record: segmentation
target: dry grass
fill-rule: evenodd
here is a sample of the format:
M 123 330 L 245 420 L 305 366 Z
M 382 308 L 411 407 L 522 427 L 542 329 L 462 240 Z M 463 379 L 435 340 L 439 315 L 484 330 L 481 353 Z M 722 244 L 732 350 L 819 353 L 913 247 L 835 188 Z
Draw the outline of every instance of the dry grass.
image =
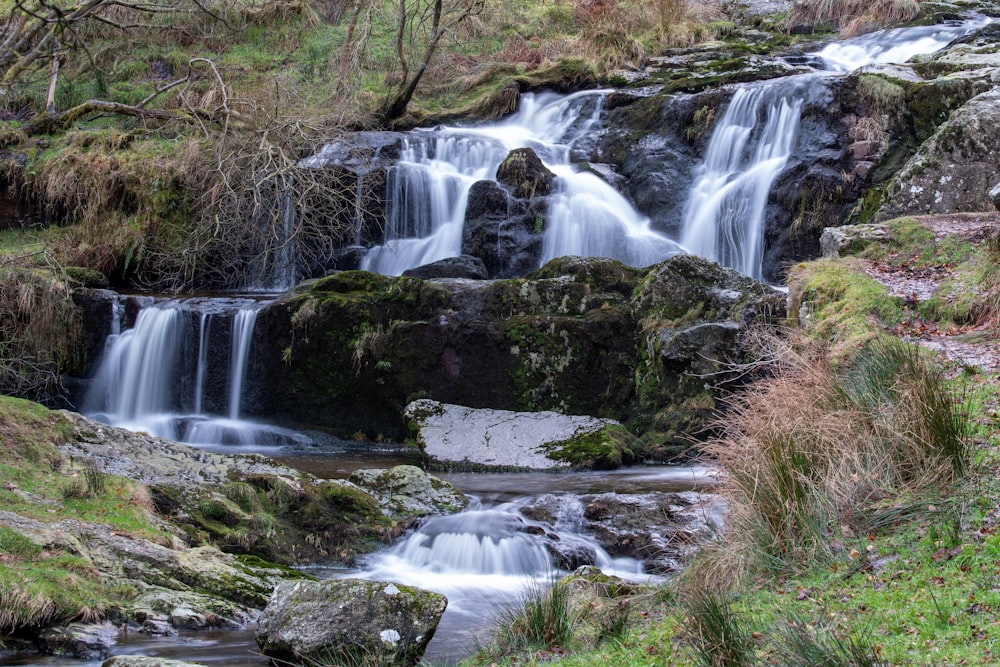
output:
M 921 0 L 809 0 L 796 3 L 788 22 L 789 26 L 799 24 L 829 24 L 837 28 L 843 36 L 853 36 L 879 29 L 898 25 L 914 19 L 919 15 Z
M 807 353 L 786 350 L 772 376 L 757 382 L 732 400 L 732 408 L 720 423 L 721 436 L 703 445 L 703 453 L 715 460 L 725 473 L 724 490 L 730 501 L 729 527 L 721 543 L 708 548 L 708 555 L 693 569 L 696 579 L 734 584 L 760 569 L 787 570 L 842 549 L 841 534 L 861 527 L 875 502 L 956 479 L 968 469 L 967 415 L 953 397 L 939 371 L 927 363 L 915 348 L 895 341 L 875 341 L 846 369 L 833 370 L 822 352 Z

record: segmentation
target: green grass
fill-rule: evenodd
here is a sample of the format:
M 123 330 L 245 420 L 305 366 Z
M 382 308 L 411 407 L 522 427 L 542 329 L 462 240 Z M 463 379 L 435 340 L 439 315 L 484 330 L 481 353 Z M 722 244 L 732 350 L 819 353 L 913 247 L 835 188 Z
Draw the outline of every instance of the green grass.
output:
M 69 519 L 86 522 L 106 524 L 117 532 L 156 541 L 170 540 L 153 521 L 145 489 L 134 482 L 110 475 L 102 475 L 99 482 L 95 481 L 93 471 L 86 466 L 67 460 L 55 446 L 73 435 L 70 424 L 57 413 L 23 400 L 0 396 L 0 434 L 5 446 L 0 449 L 0 506 L 19 515 L 45 523 Z M 119 600 L 135 595 L 135 590 L 108 581 L 84 558 L 53 547 L 44 547 L 11 527 L 0 526 L 0 633 L 8 633 L 19 628 L 34 627 L 58 620 L 93 620 L 105 618 Z M 67 497 L 65 490 L 75 483 L 85 492 Z

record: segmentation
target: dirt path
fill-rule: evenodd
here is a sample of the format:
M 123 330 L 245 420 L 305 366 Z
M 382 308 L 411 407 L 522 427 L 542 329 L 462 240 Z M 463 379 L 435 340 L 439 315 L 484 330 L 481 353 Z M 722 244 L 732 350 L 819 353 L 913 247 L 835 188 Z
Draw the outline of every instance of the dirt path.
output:
M 885 286 L 892 295 L 902 298 L 912 316 L 893 331 L 903 339 L 936 351 L 945 358 L 962 366 L 979 368 L 989 373 L 1000 373 L 1000 329 L 993 323 L 957 326 L 942 331 L 937 325 L 922 320 L 917 312 L 919 304 L 932 298 L 943 284 L 955 275 L 954 266 L 938 265 L 929 268 L 891 254 L 883 260 L 871 263 L 866 269 L 868 275 Z M 1000 228 L 1000 213 L 983 214 L 960 214 L 925 216 L 916 219 L 935 234 L 935 244 L 950 236 L 959 236 L 972 243 L 984 243 Z

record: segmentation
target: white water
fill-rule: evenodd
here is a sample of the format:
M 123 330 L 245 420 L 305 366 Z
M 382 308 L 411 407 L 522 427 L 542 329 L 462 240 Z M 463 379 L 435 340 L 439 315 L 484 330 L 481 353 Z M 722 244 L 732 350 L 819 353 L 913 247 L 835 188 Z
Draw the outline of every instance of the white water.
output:
M 529 521 L 518 510 L 531 499 L 522 497 L 517 500 L 485 508 L 474 501 L 474 507 L 457 515 L 433 517 L 424 520 L 418 529 L 391 548 L 369 558 L 358 572 L 350 572 L 348 576 L 407 584 L 443 594 L 448 598 L 448 608 L 426 656 L 433 662 L 450 662 L 469 654 L 477 641 L 485 641 L 499 613 L 541 592 L 567 572 L 560 570 L 539 535 L 544 533 L 564 547 L 572 544 L 595 555 L 594 564 L 604 572 L 635 581 L 653 582 L 660 578 L 644 574 L 641 562 L 628 558 L 613 558 L 589 535 L 580 532 L 581 516 L 558 521 L 553 525 Z M 582 505 L 577 501 L 577 512 L 582 514 Z
M 817 53 L 828 70 L 839 72 L 850 72 L 867 65 L 878 63 L 905 63 L 915 56 L 933 53 L 943 48 L 953 41 L 983 27 L 990 21 L 986 18 L 979 18 L 975 20 L 957 23 L 909 28 L 888 29 L 829 44 Z
M 132 329 L 109 336 L 104 357 L 82 406 L 85 414 L 113 425 L 195 445 L 256 448 L 303 442 L 307 439 L 288 430 L 241 419 L 241 405 L 256 319 L 261 304 L 251 301 L 237 302 L 206 299 L 154 302 L 141 310 Z M 221 320 L 226 313 L 232 324 L 229 339 L 229 363 L 223 368 L 211 368 L 209 349 L 213 322 Z M 226 415 L 205 413 L 206 387 L 212 376 L 226 377 Z
M 680 243 L 690 251 L 758 279 L 762 278 L 762 264 L 766 205 L 771 187 L 783 169 L 794 147 L 799 128 L 802 99 L 783 81 L 738 88 L 713 132 L 702 164 L 696 168 L 694 182 L 684 211 Z
M 361 266 L 365 269 L 389 275 L 400 275 L 404 270 L 461 254 L 464 219 L 470 187 L 479 180 L 494 178 L 497 169 L 512 149 L 531 146 L 549 169 L 557 175 L 557 192 L 551 199 L 543 245 L 543 261 L 565 255 L 613 257 L 633 266 L 647 266 L 682 251 L 676 243 L 650 228 L 649 220 L 637 212 L 617 190 L 593 174 L 581 171 L 571 163 L 570 153 L 574 143 L 598 127 L 605 93 L 597 90 L 564 97 L 553 94 L 523 95 L 519 112 L 499 122 L 476 128 L 448 128 L 414 132 L 404 145 L 401 159 L 389 173 L 385 244 L 370 249 Z

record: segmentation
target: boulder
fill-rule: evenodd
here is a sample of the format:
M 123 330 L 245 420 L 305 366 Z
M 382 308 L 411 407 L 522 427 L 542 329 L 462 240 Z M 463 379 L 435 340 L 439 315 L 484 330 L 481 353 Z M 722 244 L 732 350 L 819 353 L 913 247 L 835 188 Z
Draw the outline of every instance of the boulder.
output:
M 278 660 L 327 664 L 334 659 L 344 660 L 348 665 L 370 660 L 379 664 L 409 667 L 418 663 L 434 633 L 448 603 L 444 596 L 412 587 L 390 583 L 352 579 L 316 582 L 284 582 L 278 585 L 258 622 L 257 641 L 262 653 Z
M 497 169 L 496 180 L 510 188 L 514 197 L 521 199 L 531 199 L 548 195 L 552 192 L 556 176 L 542 162 L 533 149 L 529 148 L 518 148 L 510 152 L 507 157 Z
M 489 277 L 488 271 L 482 259 L 478 257 L 463 254 L 457 257 L 447 258 L 404 271 L 403 276 L 425 279 L 450 278 L 459 278 L 483 280 Z
M 483 470 L 552 470 L 561 468 L 604 469 L 615 468 L 634 459 L 637 441 L 616 421 L 585 416 L 569 416 L 549 411 L 537 412 L 518 412 L 488 409 L 478 409 L 440 403 L 429 399 L 420 399 L 409 404 L 404 413 L 417 437 L 417 441 L 431 466 Z
M 446 514 L 458 511 L 468 506 L 468 498 L 449 483 L 427 473 L 416 466 L 408 465 L 399 465 L 387 470 L 381 469 L 363 469 L 354 471 L 348 480 L 369 493 L 378 501 L 383 513 L 393 518 L 405 518 L 435 514 Z
M 884 203 L 875 218 L 883 220 L 909 215 L 986 211 L 995 209 L 990 195 L 1000 163 L 1000 89 L 992 89 L 974 97 L 954 112 L 918 150 L 888 184 Z
M 825 228 L 820 238 L 820 244 L 823 257 L 835 258 L 856 253 L 872 243 L 880 243 L 889 240 L 889 230 L 885 225 L 877 224 L 861 224 L 845 226 Z

